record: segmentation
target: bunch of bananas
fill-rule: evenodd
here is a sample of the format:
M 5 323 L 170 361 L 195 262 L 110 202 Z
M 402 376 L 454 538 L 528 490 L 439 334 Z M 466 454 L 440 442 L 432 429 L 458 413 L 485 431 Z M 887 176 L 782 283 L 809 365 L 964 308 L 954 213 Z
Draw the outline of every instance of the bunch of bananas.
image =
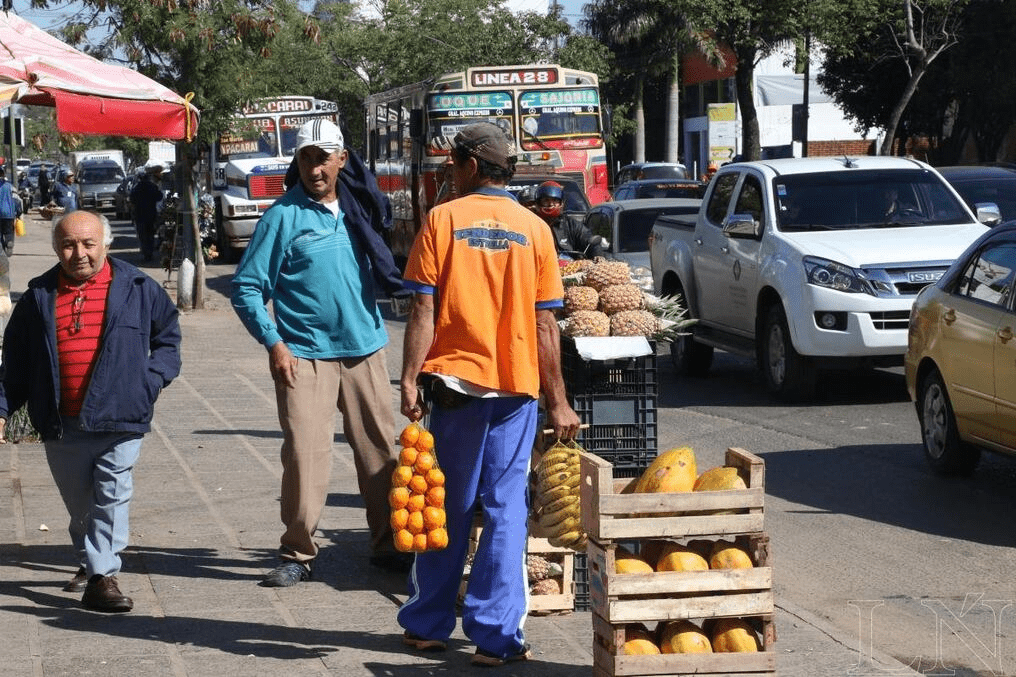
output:
M 545 452 L 533 473 L 535 483 L 533 507 L 533 519 L 542 534 L 554 547 L 566 547 L 581 551 L 585 551 L 586 537 L 581 524 L 579 446 L 573 441 L 566 444 L 558 441 Z

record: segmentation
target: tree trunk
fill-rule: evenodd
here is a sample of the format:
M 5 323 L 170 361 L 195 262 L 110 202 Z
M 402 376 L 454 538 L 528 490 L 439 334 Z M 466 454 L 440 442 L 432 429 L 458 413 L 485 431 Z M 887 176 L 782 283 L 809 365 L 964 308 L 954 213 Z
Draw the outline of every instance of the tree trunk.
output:
M 738 54 L 737 68 L 735 74 L 735 81 L 738 103 L 742 125 L 742 146 L 741 153 L 744 160 L 761 160 L 760 132 L 757 112 L 754 102 L 752 88 L 752 82 L 754 66 L 754 50 L 750 54 L 744 55 Z
M 639 163 L 645 162 L 645 126 L 644 103 L 643 99 L 644 77 L 641 70 L 637 76 L 635 98 L 635 106 L 634 115 L 636 126 L 634 145 L 634 162 Z
M 895 106 L 893 107 L 885 137 L 879 151 L 879 155 L 887 156 L 892 154 L 897 129 L 907 106 L 917 88 L 918 84 L 926 69 L 927 64 L 922 62 L 916 65 L 907 84 Z
M 677 52 L 675 52 L 671 79 L 669 87 L 667 109 L 667 148 L 665 161 L 673 163 L 679 162 L 680 135 L 680 124 L 681 114 L 679 102 L 680 91 L 679 76 L 680 72 L 679 65 L 680 59 Z
M 182 219 L 180 228 L 190 230 L 192 247 L 190 254 L 195 267 L 193 296 L 193 309 L 204 309 L 205 263 L 201 243 L 200 225 L 197 213 L 195 167 L 197 163 L 193 153 L 194 144 L 183 144 L 183 164 L 184 168 L 179 205 L 183 208 L 178 218 Z

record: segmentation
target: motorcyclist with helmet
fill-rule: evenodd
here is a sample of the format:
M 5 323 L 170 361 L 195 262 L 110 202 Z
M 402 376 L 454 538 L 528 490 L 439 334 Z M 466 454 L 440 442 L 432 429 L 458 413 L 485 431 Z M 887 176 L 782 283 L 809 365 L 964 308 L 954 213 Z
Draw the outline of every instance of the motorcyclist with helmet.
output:
M 555 244 L 559 253 L 564 253 L 574 257 L 591 259 L 604 254 L 601 247 L 602 238 L 595 236 L 583 223 L 563 212 L 564 198 L 563 185 L 554 181 L 545 181 L 538 186 L 536 193 L 536 213 L 548 223 L 554 235 Z

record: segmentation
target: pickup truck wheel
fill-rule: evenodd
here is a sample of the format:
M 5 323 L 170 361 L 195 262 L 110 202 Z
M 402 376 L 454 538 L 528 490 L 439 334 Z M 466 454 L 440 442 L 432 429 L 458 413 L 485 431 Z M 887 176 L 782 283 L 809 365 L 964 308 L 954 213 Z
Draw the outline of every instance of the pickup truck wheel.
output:
M 713 347 L 698 342 L 690 335 L 676 337 L 670 344 L 671 358 L 675 368 L 679 374 L 694 377 L 704 377 L 709 373 L 713 359 Z
M 936 370 L 931 370 L 921 381 L 917 395 L 917 411 L 921 427 L 922 443 L 926 459 L 936 473 L 944 475 L 970 475 L 980 461 L 980 449 L 961 441 L 950 399 L 940 373 Z
M 813 394 L 815 382 L 815 370 L 807 359 L 799 354 L 793 346 L 786 318 L 781 305 L 775 305 L 768 309 L 763 329 L 760 361 L 768 389 L 777 396 L 789 400 L 803 399 Z

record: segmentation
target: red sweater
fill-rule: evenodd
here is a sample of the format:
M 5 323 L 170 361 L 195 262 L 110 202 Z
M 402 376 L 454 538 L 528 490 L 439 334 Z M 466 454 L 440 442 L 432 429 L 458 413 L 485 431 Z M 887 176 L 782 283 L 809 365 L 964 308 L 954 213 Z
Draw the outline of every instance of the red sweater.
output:
M 60 272 L 55 312 L 56 331 L 60 376 L 60 414 L 67 416 L 78 416 L 81 408 L 99 350 L 109 288 L 112 277 L 111 265 L 106 261 L 104 266 L 96 275 L 81 284 Z

